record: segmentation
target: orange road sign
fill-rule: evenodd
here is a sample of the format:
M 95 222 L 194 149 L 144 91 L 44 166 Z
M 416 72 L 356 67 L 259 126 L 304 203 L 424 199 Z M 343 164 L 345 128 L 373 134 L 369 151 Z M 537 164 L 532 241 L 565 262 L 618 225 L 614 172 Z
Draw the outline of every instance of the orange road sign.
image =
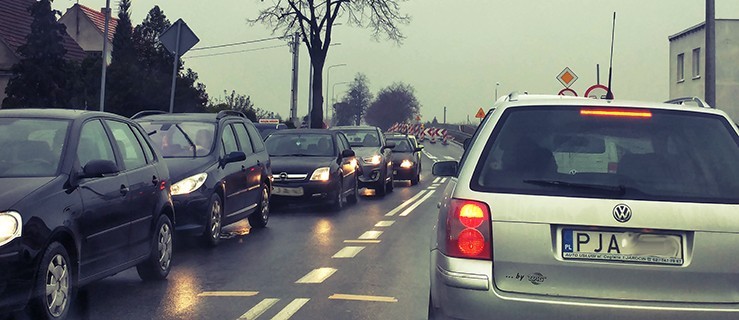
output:
M 476 118 L 477 118 L 481 119 L 485 117 L 485 113 L 483 109 L 484 108 L 479 108 L 479 109 L 476 114 L 475 117 Z

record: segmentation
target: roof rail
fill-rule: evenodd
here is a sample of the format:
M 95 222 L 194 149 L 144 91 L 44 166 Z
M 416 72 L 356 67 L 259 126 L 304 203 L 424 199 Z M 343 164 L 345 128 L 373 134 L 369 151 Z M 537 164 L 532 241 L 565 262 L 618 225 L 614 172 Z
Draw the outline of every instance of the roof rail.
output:
M 221 110 L 223 111 L 219 111 L 216 118 L 219 119 L 221 119 L 227 116 L 235 116 L 239 117 L 246 118 L 246 115 L 242 112 L 234 110 Z
M 523 94 L 524 95 L 528 95 L 528 92 L 524 91 L 523 93 L 519 93 L 518 91 L 512 91 L 508 96 L 508 101 L 517 101 L 519 96 L 519 95 Z
M 144 116 L 158 114 L 167 114 L 167 112 L 160 110 L 144 110 L 137 113 L 130 117 L 132 119 L 136 119 Z
M 681 105 L 685 105 L 687 101 L 688 102 L 691 102 L 702 108 L 714 108 L 698 97 L 692 96 L 694 97 L 682 97 L 669 100 L 665 101 L 665 103 Z

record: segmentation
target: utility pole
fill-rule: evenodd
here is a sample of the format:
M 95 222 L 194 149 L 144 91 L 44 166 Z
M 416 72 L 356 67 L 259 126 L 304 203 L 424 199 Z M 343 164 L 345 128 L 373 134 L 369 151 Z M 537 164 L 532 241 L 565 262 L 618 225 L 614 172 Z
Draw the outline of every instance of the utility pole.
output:
M 111 14 L 110 5 L 110 0 L 106 0 L 106 6 L 104 10 L 105 17 L 104 22 L 103 46 L 102 55 L 102 67 L 101 82 L 100 101 L 99 110 L 104 112 L 105 92 L 106 83 L 107 55 L 108 49 L 107 47 L 109 28 L 110 12 Z
M 300 43 L 299 38 L 299 33 L 295 32 L 292 38 L 291 47 L 291 51 L 293 55 L 292 70 L 292 81 L 290 113 L 290 118 L 293 123 L 298 127 L 300 123 L 297 114 L 298 81 L 299 54 L 299 47 Z
M 705 97 L 706 103 L 716 108 L 716 54 L 715 15 L 715 0 L 706 0 L 706 12 L 705 31 L 706 35 L 705 52 Z
M 444 107 L 443 122 L 445 124 L 447 123 L 446 118 L 447 111 L 447 107 L 445 105 Z

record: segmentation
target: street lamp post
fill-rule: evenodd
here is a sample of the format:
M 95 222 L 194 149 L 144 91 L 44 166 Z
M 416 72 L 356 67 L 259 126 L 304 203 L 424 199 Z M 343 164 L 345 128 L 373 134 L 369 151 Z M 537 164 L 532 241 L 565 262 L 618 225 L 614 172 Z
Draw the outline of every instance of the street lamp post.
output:
M 495 93 L 495 99 L 494 99 L 496 102 L 499 97 L 498 96 L 498 88 L 500 84 L 499 82 L 496 82 Z
M 326 83 L 326 96 L 324 100 L 326 105 L 325 108 L 325 115 L 328 116 L 329 112 L 329 107 L 330 107 L 328 99 L 328 87 L 330 83 L 330 72 L 332 68 L 337 67 L 345 66 L 348 64 L 344 63 L 341 63 L 343 64 L 338 64 L 332 65 L 327 68 Z M 333 118 L 333 113 L 332 116 Z

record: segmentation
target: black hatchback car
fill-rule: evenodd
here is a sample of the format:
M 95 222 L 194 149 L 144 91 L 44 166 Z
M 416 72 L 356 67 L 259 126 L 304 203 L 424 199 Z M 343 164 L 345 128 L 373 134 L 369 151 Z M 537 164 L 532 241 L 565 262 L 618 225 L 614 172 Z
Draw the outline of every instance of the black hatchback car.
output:
M 78 287 L 135 266 L 142 279 L 165 279 L 170 271 L 172 254 L 172 224 L 175 218 L 169 191 L 169 176 L 168 169 L 140 126 L 126 118 L 107 113 L 74 110 L 27 109 L 23 110 L 0 110 L 0 235 L 0 315 L 27 307 L 33 319 L 61 319 L 66 317 L 74 293 Z
M 391 142 L 387 142 L 384 135 L 378 127 L 366 126 L 340 126 L 331 128 L 345 134 L 351 146 L 359 160 L 361 171 L 359 178 L 360 184 L 360 188 L 365 187 L 375 190 L 376 195 L 383 196 L 388 192 L 392 192 L 394 180 L 393 173 L 393 167 L 391 155 L 391 149 L 396 146 Z
M 160 149 L 172 175 L 172 197 L 178 217 L 176 231 L 193 235 L 202 235 L 205 243 L 214 246 L 220 242 L 221 228 L 248 217 L 251 226 L 257 228 L 266 227 L 268 220 L 272 178 L 271 164 L 262 139 L 254 125 L 240 112 L 227 110 L 216 113 L 193 113 L 173 114 L 145 111 L 133 116 L 146 129 L 156 147 Z
M 330 203 L 335 210 L 341 210 L 346 202 L 357 203 L 358 193 L 357 161 L 346 137 L 341 132 L 321 129 L 296 129 L 276 131 L 269 135 L 265 142 L 268 151 L 273 162 L 273 169 L 275 173 L 273 197 L 277 197 L 283 201 L 321 201 Z
M 387 135 L 387 141 L 395 144 L 395 148 L 393 148 L 392 157 L 394 176 L 394 180 L 410 180 L 411 185 L 415 185 L 419 183 L 422 168 L 421 153 L 423 146 L 415 145 L 415 140 L 413 140 L 407 135 L 391 134 L 393 135 Z

